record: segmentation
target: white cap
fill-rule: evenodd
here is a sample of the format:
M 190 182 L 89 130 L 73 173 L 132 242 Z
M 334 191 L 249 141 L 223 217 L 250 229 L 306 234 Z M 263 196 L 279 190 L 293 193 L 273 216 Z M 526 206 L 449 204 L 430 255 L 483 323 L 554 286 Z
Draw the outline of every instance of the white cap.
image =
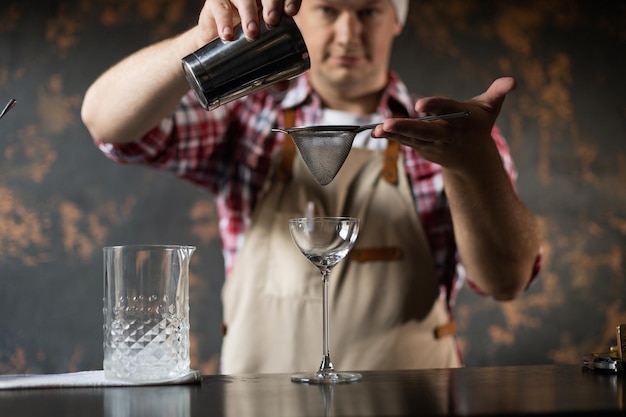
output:
M 409 0 L 391 0 L 393 6 L 395 10 L 397 22 L 402 26 L 404 26 L 408 14 L 409 4 Z

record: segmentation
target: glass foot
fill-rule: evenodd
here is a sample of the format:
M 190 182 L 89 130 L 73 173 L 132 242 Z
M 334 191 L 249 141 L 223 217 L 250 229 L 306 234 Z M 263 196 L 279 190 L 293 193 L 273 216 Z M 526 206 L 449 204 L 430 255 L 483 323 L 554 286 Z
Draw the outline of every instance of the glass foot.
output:
M 328 384 L 347 383 L 362 381 L 362 375 L 358 373 L 330 371 L 318 371 L 313 373 L 299 373 L 291 375 L 291 381 L 293 382 L 313 384 Z

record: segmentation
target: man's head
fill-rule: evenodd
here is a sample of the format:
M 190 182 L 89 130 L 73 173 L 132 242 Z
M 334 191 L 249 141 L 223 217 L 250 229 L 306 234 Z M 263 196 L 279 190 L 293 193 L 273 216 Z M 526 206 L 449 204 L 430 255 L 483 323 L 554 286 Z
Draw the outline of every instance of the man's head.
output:
M 327 97 L 334 95 L 338 100 L 355 101 L 362 100 L 365 96 L 378 94 L 384 87 L 388 79 L 388 66 L 393 41 L 400 33 L 405 20 L 408 6 L 408 0 L 303 0 L 300 11 L 295 18 L 307 44 L 311 60 L 311 68 L 310 75 L 313 86 L 320 95 Z

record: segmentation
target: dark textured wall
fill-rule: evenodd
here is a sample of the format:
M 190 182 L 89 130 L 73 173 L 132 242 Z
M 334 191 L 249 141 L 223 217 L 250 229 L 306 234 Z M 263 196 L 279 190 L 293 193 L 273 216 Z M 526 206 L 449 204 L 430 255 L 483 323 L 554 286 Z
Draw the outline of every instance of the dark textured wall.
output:
M 214 203 L 206 192 L 156 171 L 114 164 L 97 152 L 78 116 L 84 91 L 96 76 L 119 59 L 142 46 L 182 30 L 195 22 L 200 1 L 96 0 L 19 1 L 9 0 L 0 3 L 0 106 L 14 96 L 19 104 L 0 123 L 0 373 L 55 372 L 102 368 L 102 246 L 117 244 L 144 243 L 176 243 L 197 245 L 191 268 L 192 365 L 210 374 L 216 368 L 221 317 L 219 297 L 223 274 Z M 463 289 L 456 308 L 459 336 L 468 365 L 547 363 L 577 363 L 582 353 L 608 349 L 615 341 L 615 325 L 626 322 L 624 267 L 626 224 L 625 70 L 626 8 L 623 1 L 528 0 L 524 1 L 449 0 L 445 1 L 412 1 L 409 22 L 394 51 L 393 65 L 416 93 L 468 98 L 481 92 L 497 75 L 515 75 L 520 85 L 508 98 L 498 123 L 509 141 L 520 172 L 519 192 L 538 218 L 544 238 L 544 266 L 539 279 L 520 300 L 500 304 Z

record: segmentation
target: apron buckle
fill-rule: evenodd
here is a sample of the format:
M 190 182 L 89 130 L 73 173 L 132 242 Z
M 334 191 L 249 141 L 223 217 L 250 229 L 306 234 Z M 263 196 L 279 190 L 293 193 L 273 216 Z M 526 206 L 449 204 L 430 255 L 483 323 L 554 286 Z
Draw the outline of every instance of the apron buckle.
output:
M 456 324 L 454 320 L 451 320 L 446 323 L 436 327 L 434 330 L 434 335 L 435 339 L 439 339 L 450 336 L 454 335 L 456 332 Z

